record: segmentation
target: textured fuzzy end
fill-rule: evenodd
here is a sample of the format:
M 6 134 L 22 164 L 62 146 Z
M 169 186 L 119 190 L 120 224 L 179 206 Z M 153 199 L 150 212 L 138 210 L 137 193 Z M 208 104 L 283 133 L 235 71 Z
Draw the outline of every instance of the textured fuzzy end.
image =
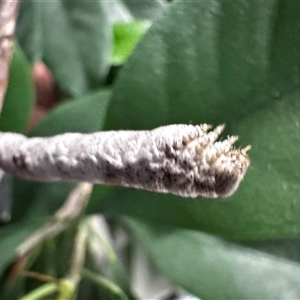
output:
M 210 198 L 229 197 L 236 191 L 245 174 L 250 162 L 247 152 L 250 149 L 239 150 L 233 149 L 233 144 L 238 140 L 237 136 L 228 137 L 225 141 L 216 141 L 225 127 L 222 125 L 209 132 L 207 125 L 194 126 L 188 125 L 178 125 L 178 135 L 174 134 L 176 142 L 175 144 L 167 140 L 162 149 L 166 158 L 163 164 L 165 169 L 160 171 L 163 175 L 157 176 L 160 178 L 161 190 L 167 192 L 186 197 L 205 197 Z

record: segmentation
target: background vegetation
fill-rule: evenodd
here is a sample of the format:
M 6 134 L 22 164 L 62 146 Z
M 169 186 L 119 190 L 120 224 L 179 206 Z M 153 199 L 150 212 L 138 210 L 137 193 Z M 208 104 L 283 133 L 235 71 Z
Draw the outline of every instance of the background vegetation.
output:
M 0 122 L 0 130 L 25 132 L 34 104 L 35 95 L 32 71 L 40 61 L 47 66 L 55 80 L 57 103 L 28 135 L 48 136 L 64 132 L 89 132 L 114 129 L 148 129 L 172 123 L 227 123 L 227 134 L 238 134 L 242 146 L 251 145 L 251 166 L 237 193 L 227 201 L 203 199 L 189 200 L 170 195 L 163 195 L 130 189 L 94 186 L 84 213 L 71 220 L 63 220 L 67 226 L 52 235 L 47 235 L 36 245 L 24 254 L 18 246 L 45 224 L 58 224 L 54 214 L 63 204 L 76 185 L 67 183 L 35 183 L 8 177 L 1 184 L 1 206 L 6 213 L 12 200 L 11 220 L 3 219 L 0 229 L 0 245 L 1 299 L 16 299 L 31 291 L 45 293 L 41 296 L 30 294 L 27 299 L 39 299 L 55 292 L 62 299 L 70 299 L 77 293 L 78 299 L 101 299 L 166 298 L 182 289 L 202 299 L 300 299 L 300 257 L 299 253 L 300 211 L 300 100 L 300 2 L 279 0 L 263 1 L 176 1 L 171 4 L 157 0 L 136 2 L 124 1 L 71 1 L 61 0 L 46 2 L 32 0 L 22 2 L 18 19 L 15 50 L 10 70 L 9 85 Z M 81 244 L 85 245 L 84 258 L 76 269 L 71 258 Z

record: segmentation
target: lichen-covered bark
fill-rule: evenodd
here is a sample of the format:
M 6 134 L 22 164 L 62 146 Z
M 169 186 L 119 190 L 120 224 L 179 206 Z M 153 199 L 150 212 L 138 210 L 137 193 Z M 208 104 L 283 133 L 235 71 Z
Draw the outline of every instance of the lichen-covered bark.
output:
M 84 181 L 103 184 L 125 186 L 157 192 L 170 193 L 186 197 L 195 197 L 199 196 L 213 198 L 230 196 L 235 192 L 249 165 L 249 159 L 246 153 L 247 149 L 237 150 L 232 148 L 232 144 L 236 141 L 237 137 L 229 137 L 223 141 L 216 141 L 224 126 L 218 126 L 212 132 L 207 124 L 197 126 L 189 125 L 172 125 L 160 127 L 151 131 L 109 131 L 90 134 L 68 133 L 48 138 L 27 138 L 23 135 L 11 133 L 0 133 L 0 168 L 14 175 L 27 179 L 41 181 Z

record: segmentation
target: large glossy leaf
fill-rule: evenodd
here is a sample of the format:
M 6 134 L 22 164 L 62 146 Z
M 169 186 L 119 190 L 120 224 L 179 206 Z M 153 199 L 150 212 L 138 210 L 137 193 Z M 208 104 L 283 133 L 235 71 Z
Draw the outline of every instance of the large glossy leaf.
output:
M 257 251 L 248 249 L 199 232 L 188 230 L 179 230 L 163 228 L 131 220 L 127 220 L 130 227 L 135 235 L 144 245 L 157 264 L 170 280 L 181 286 L 189 292 L 203 299 L 298 299 L 300 295 L 300 264 Z
M 145 1 L 141 0 L 137 1 L 126 0 L 122 0 L 122 1 L 127 8 L 134 17 L 138 19 L 151 19 L 156 16 L 163 11 L 163 9 L 167 6 L 168 2 L 169 1 L 163 0 L 155 0 Z
M 43 60 L 49 67 L 65 95 L 75 97 L 81 95 L 89 89 L 99 86 L 103 83 L 109 67 L 109 61 L 112 43 L 112 34 L 105 10 L 101 1 L 78 1 L 56 0 L 54 1 L 25 1 L 21 3 L 19 18 L 17 26 L 17 36 L 20 43 L 25 52 L 32 62 L 39 60 Z
M 221 1 L 191 2 L 182 1 L 173 3 L 163 16 L 154 23 L 124 68 L 117 83 L 107 124 L 109 128 L 129 127 L 134 128 L 151 128 L 163 124 L 181 122 L 207 122 L 216 123 L 233 120 L 251 112 L 272 99 L 281 92 L 278 88 L 279 84 L 291 85 L 291 64 L 281 64 L 279 73 L 279 62 L 289 55 L 293 55 L 297 60 L 297 53 L 290 53 L 290 44 L 295 43 L 297 34 L 293 31 L 289 32 L 290 41 L 278 34 L 286 29 L 287 25 L 298 21 L 297 15 L 289 14 L 290 9 L 296 10 L 295 4 L 282 4 L 280 14 L 277 13 L 279 2 L 273 1 L 263 4 L 259 2 L 241 1 L 230 3 Z M 276 73 L 281 80 L 276 84 L 274 77 Z M 131 108 L 124 114 L 124 105 Z M 275 33 L 274 24 L 279 23 Z M 273 89 L 268 87 L 272 84 Z
M 154 18 L 156 16 L 161 13 L 168 3 L 166 0 L 152 0 L 148 1 L 140 0 L 135 1 L 129 0 L 112 0 L 106 1 L 100 0 L 104 6 L 109 20 L 112 24 L 120 22 L 132 22 L 135 18 L 140 20 L 145 19 L 149 20 Z
M 138 45 L 121 72 L 116 85 L 107 118 L 106 128 L 138 129 L 151 128 L 170 123 L 227 123 L 228 133 L 239 134 L 243 145 L 251 144 L 253 149 L 250 153 L 251 165 L 244 181 L 237 192 L 229 201 L 195 200 L 182 199 L 169 195 L 160 195 L 132 190 L 112 189 L 102 200 L 99 207 L 109 214 L 126 214 L 167 224 L 192 228 L 215 233 L 231 238 L 248 239 L 279 237 L 295 235 L 300 233 L 299 208 L 300 210 L 299 187 L 299 159 L 298 150 L 300 146 L 299 130 L 300 114 L 299 100 L 300 94 L 300 20 L 297 13 L 300 8 L 300 2 L 273 1 L 261 2 L 247 0 L 234 2 L 214 1 L 175 2 L 149 30 Z
M 31 68 L 22 51 L 16 43 L 14 50 L 9 72 L 8 85 L 4 101 L 4 106 L 0 118 L 0 131 L 7 131 L 22 132 L 26 126 L 34 104 L 34 89 L 31 77 Z

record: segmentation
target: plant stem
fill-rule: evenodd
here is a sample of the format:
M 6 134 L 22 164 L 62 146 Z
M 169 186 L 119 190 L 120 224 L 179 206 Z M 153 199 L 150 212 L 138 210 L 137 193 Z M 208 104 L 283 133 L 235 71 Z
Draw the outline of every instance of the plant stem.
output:
M 57 292 L 58 291 L 58 287 L 56 283 L 50 282 L 52 283 L 47 283 L 37 288 L 31 292 L 19 299 L 22 300 L 38 300 L 44 298 Z
M 92 282 L 96 285 L 103 289 L 107 290 L 112 294 L 116 296 L 119 300 L 128 300 L 127 296 L 124 293 L 119 287 L 112 282 L 108 280 L 102 276 L 99 275 L 86 269 L 83 269 L 82 272 L 82 277 Z

